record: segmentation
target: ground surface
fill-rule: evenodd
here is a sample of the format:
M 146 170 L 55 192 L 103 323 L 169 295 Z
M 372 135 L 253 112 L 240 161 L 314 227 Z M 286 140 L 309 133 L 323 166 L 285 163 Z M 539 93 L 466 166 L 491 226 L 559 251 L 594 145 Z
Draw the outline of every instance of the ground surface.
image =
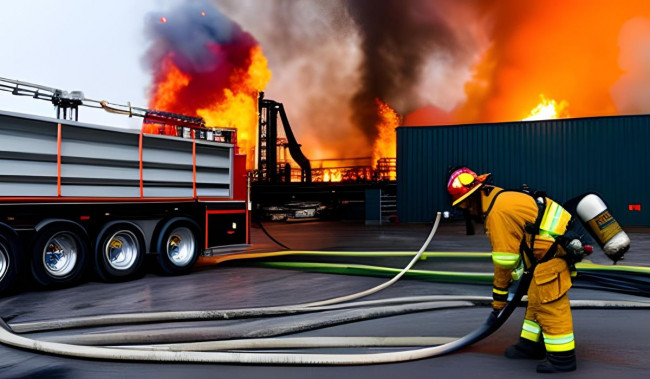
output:
M 252 266 L 243 261 L 213 266 L 205 259 L 202 266 L 186 277 L 165 277 L 150 273 L 140 279 L 124 283 L 103 283 L 92 280 L 71 288 L 54 290 L 29 289 L 18 294 L 0 299 L 0 316 L 10 323 L 134 312 L 230 309 L 295 304 L 325 299 L 361 291 L 385 282 L 388 278 L 319 273 Z M 0 345 L 0 378 L 39 377 L 83 378 L 134 377 L 169 378 L 185 377 L 270 378 L 306 378 L 359 377 L 363 378 L 430 377 L 523 377 L 534 374 L 535 361 L 507 361 L 502 351 L 518 338 L 524 309 L 518 309 L 502 328 L 486 339 L 451 355 L 392 364 L 352 366 L 275 366 L 228 364 L 196 364 L 154 363 L 87 360 L 40 354 Z M 647 342 L 650 338 L 649 310 L 621 310 L 577 309 L 573 312 L 580 370 L 564 376 L 599 378 L 618 376 L 628 378 L 645 377 L 650 364 L 647 358 Z M 274 238 L 294 250 L 361 251 L 417 251 L 428 235 L 431 225 L 366 226 L 360 223 L 314 222 L 298 224 L 268 223 L 264 226 Z M 475 307 L 411 313 L 303 331 L 298 336 L 436 336 L 459 337 L 473 330 L 485 320 L 489 312 L 489 308 Z M 420 295 L 491 295 L 490 286 L 412 280 L 403 280 L 368 298 L 375 299 Z M 489 252 L 489 243 L 479 228 L 475 236 L 466 236 L 461 224 L 443 224 L 427 251 L 450 251 Z M 213 321 L 208 324 L 195 322 L 182 325 L 188 330 L 207 325 L 224 330 L 242 332 L 276 330 L 282 326 L 298 324 L 297 318 L 283 318 Z M 650 233 L 644 230 L 629 231 L 633 246 L 622 263 L 650 267 Z M 444 263 L 424 261 L 417 264 L 415 269 L 434 269 L 491 271 L 490 263 L 449 261 Z M 571 299 L 638 300 L 648 301 L 648 298 L 581 288 L 577 285 L 570 292 Z M 331 262 L 352 262 L 402 268 L 410 258 L 319 258 L 310 259 Z M 259 252 L 280 250 L 258 227 L 252 229 L 253 250 Z M 386 348 L 330 349 L 324 352 L 367 353 L 392 351 Z M 611 264 L 601 251 L 597 251 L 591 259 L 596 263 Z M 113 326 L 111 331 L 126 331 L 144 328 L 140 326 Z M 40 338 L 60 336 L 68 332 L 53 332 L 35 335 Z M 165 330 L 178 325 L 158 324 L 152 329 Z M 317 320 L 323 316 L 316 314 L 299 320 Z

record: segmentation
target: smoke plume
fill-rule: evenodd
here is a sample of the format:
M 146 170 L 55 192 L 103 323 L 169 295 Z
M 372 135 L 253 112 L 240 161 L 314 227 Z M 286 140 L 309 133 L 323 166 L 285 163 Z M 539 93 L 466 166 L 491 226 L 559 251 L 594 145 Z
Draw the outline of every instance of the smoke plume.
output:
M 176 29 L 160 34 L 161 42 L 153 45 L 149 55 L 155 56 L 174 44 L 174 60 L 179 67 L 191 66 L 199 75 L 225 62 L 244 59 L 235 47 L 259 41 L 274 77 L 265 90 L 267 97 L 284 103 L 294 131 L 307 156 L 313 159 L 370 156 L 377 134 L 377 101 L 384 102 L 401 114 L 405 125 L 512 121 L 526 118 L 543 98 L 567 105 L 568 115 L 578 117 L 650 112 L 647 90 L 650 37 L 650 4 L 647 0 L 607 1 L 528 2 L 517 0 L 401 0 L 213 0 L 223 14 L 208 12 L 215 18 L 195 32 L 189 32 L 198 21 L 190 18 Z M 196 83 L 190 91 L 208 91 L 223 84 L 212 76 Z M 218 42 L 221 35 L 240 36 L 242 43 L 222 45 Z M 201 53 L 193 48 L 214 40 L 220 48 Z M 168 23 L 157 25 L 156 30 L 172 24 L 171 16 Z M 224 13 L 242 27 L 225 20 Z
M 238 71 L 245 71 L 251 66 L 251 50 L 259 44 L 251 35 L 222 13 L 209 1 L 191 1 L 167 12 L 150 13 L 147 23 L 149 36 L 152 42 L 145 59 L 147 65 L 154 74 L 150 106 L 184 114 L 196 115 L 198 109 L 209 108 L 223 101 L 225 97 L 224 90 L 239 87 L 242 75 L 232 75 Z M 183 82 L 174 87 L 175 91 L 164 91 L 170 79 L 170 72 L 176 69 Z M 173 96 L 173 102 L 163 98 Z
M 612 88 L 612 96 L 619 112 L 629 114 L 646 113 L 650 112 L 650 78 L 650 18 L 635 17 L 623 25 L 618 40 L 620 49 L 619 64 L 624 73 L 617 81 Z
M 450 0 L 437 1 L 397 0 L 360 1 L 344 0 L 277 0 L 272 2 L 255 0 L 214 0 L 222 10 L 249 30 L 261 42 L 274 77 L 267 90 L 267 96 L 285 103 L 296 134 L 311 158 L 371 156 L 373 140 L 377 137 L 377 99 L 385 102 L 402 115 L 424 106 L 434 106 L 442 110 L 439 114 L 444 115 L 464 99 L 463 84 L 470 76 L 469 66 L 483 42 L 472 27 L 456 28 L 453 21 L 467 25 L 467 20 L 475 18 L 474 9 L 461 2 Z
M 359 66 L 361 78 L 360 85 L 352 99 L 353 117 L 354 124 L 361 128 L 369 141 L 373 141 L 377 136 L 378 113 L 375 98 L 386 102 L 392 107 L 402 110 L 406 110 L 419 103 L 415 87 L 421 79 L 422 67 L 427 57 L 437 51 L 459 51 L 459 45 L 452 30 L 431 2 L 394 0 L 378 0 L 376 1 L 349 1 L 345 3 L 349 13 L 358 27 L 361 38 L 362 59 Z

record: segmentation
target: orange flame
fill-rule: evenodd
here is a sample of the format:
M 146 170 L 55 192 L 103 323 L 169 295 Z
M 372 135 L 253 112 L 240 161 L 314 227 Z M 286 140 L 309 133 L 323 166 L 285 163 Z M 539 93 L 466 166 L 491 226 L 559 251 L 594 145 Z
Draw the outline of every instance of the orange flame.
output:
M 342 180 L 342 174 L 341 170 L 337 169 L 327 169 L 323 170 L 323 182 L 341 182 Z
M 149 106 L 154 109 L 168 109 L 176 103 L 177 99 L 177 92 L 186 87 L 190 81 L 189 77 L 181 72 L 173 63 L 170 57 L 166 57 L 162 64 L 162 71 L 164 74 L 164 78 L 156 88 Z M 142 127 L 142 133 L 153 134 L 177 135 L 177 129 L 172 125 L 152 124 L 144 123 Z
M 260 46 L 255 46 L 249 50 L 249 66 L 234 69 L 230 75 L 230 87 L 223 89 L 222 93 L 212 104 L 196 109 L 194 114 L 205 119 L 207 127 L 224 127 L 237 129 L 237 143 L 241 153 L 247 154 L 247 170 L 254 168 L 255 156 L 254 152 L 257 126 L 257 102 L 258 92 L 263 90 L 271 77 L 267 61 Z M 191 77 L 180 71 L 174 64 L 170 55 L 164 59 L 162 66 L 163 78 L 156 87 L 150 103 L 151 108 L 161 110 L 174 110 L 178 104 L 177 94 L 190 84 Z M 158 133 L 157 127 L 151 126 L 145 126 L 144 133 Z
M 232 127 L 237 129 L 238 145 L 242 152 L 247 154 L 247 169 L 253 169 L 255 160 L 255 147 L 257 124 L 257 100 L 258 92 L 263 90 L 272 76 L 266 59 L 262 52 L 261 47 L 257 46 L 250 50 L 250 64 L 247 70 L 235 70 L 231 76 L 232 87 L 223 90 L 224 98 L 205 108 L 196 109 L 196 113 L 205 120 L 208 126 Z
M 544 120 L 562 118 L 566 118 L 570 117 L 568 113 L 568 102 L 564 101 L 557 102 L 553 99 L 548 99 L 542 94 L 540 94 L 541 102 L 531 111 L 529 116 L 523 119 L 524 121 L 539 120 Z
M 395 129 L 400 123 L 400 117 L 389 105 L 378 99 L 376 99 L 378 110 L 379 121 L 377 127 L 379 133 L 374 143 L 372 161 L 375 165 L 380 158 L 395 157 L 396 155 L 396 136 Z M 390 178 L 394 180 L 396 178 Z
M 627 110 L 620 105 L 646 92 L 642 91 L 645 74 L 629 82 L 622 82 L 627 70 L 648 66 L 647 55 L 636 53 L 646 49 L 650 29 L 645 28 L 650 14 L 650 2 L 642 0 L 631 0 L 623 2 L 590 2 L 588 8 L 585 2 L 527 2 L 525 7 L 521 1 L 505 0 L 491 3 L 480 14 L 489 14 L 489 27 L 484 29 L 487 43 L 479 61 L 472 68 L 472 79 L 465 84 L 466 102 L 461 104 L 454 113 L 455 122 L 497 122 L 522 119 L 522 110 L 529 109 L 528 99 L 542 92 L 564 99 L 571 104 L 571 117 L 589 117 L 621 114 Z M 633 63 L 633 67 L 625 66 L 623 62 Z M 624 55 L 629 47 L 631 56 Z
M 373 179 L 373 169 L 369 167 L 356 167 L 352 168 L 337 168 L 317 169 L 313 171 L 313 175 L 312 177 L 315 182 L 346 182 L 369 181 Z
M 150 102 L 150 107 L 154 109 L 158 109 L 162 110 L 169 109 L 176 103 L 176 93 L 188 85 L 190 80 L 188 76 L 182 73 L 174 64 L 170 56 L 167 56 L 162 63 L 162 70 L 164 73 L 164 78 L 157 87 L 153 96 Z

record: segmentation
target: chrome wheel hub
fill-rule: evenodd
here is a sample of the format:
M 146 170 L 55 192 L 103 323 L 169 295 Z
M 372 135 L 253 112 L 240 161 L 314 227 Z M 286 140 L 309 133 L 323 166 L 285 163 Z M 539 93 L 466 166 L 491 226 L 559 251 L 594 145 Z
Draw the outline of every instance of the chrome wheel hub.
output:
M 0 281 L 3 280 L 8 270 L 9 265 L 8 250 L 4 244 L 0 243 Z
M 79 247 L 75 238 L 73 235 L 67 232 L 60 232 L 56 234 L 46 243 L 42 253 L 44 267 L 47 273 L 54 277 L 62 277 L 67 275 L 74 269 L 77 259 Z
M 122 230 L 115 233 L 106 243 L 104 249 L 104 257 L 107 263 L 115 270 L 126 270 L 132 267 L 138 255 L 138 242 L 135 234 L 127 230 Z
M 173 230 L 167 241 L 166 248 L 167 255 L 172 263 L 178 266 L 186 266 L 192 260 L 195 249 L 195 242 L 193 232 L 188 228 L 184 227 L 180 227 Z

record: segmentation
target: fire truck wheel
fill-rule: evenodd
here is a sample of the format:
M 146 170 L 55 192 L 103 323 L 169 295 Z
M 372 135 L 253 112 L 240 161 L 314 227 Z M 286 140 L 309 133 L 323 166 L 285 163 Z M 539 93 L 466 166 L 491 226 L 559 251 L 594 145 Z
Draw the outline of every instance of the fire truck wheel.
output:
M 87 259 L 88 245 L 86 235 L 82 228 L 72 223 L 59 223 L 45 226 L 35 235 L 32 246 L 32 260 L 31 265 L 32 273 L 37 282 L 44 286 L 63 286 L 73 284 L 80 280 L 85 272 Z
M 19 276 L 20 264 L 20 245 L 19 240 L 14 233 L 0 229 L 0 295 L 7 293 L 12 290 Z
M 177 221 L 171 220 L 162 228 L 157 241 L 158 263 L 164 273 L 172 275 L 178 275 L 188 273 L 198 258 L 199 254 L 199 247 L 197 239 L 197 228 L 189 222 Z
M 102 280 L 107 281 L 123 281 L 132 279 L 141 274 L 144 261 L 145 251 L 145 244 L 142 231 L 135 225 L 125 222 L 120 223 L 107 224 L 99 234 L 95 246 L 95 270 Z

